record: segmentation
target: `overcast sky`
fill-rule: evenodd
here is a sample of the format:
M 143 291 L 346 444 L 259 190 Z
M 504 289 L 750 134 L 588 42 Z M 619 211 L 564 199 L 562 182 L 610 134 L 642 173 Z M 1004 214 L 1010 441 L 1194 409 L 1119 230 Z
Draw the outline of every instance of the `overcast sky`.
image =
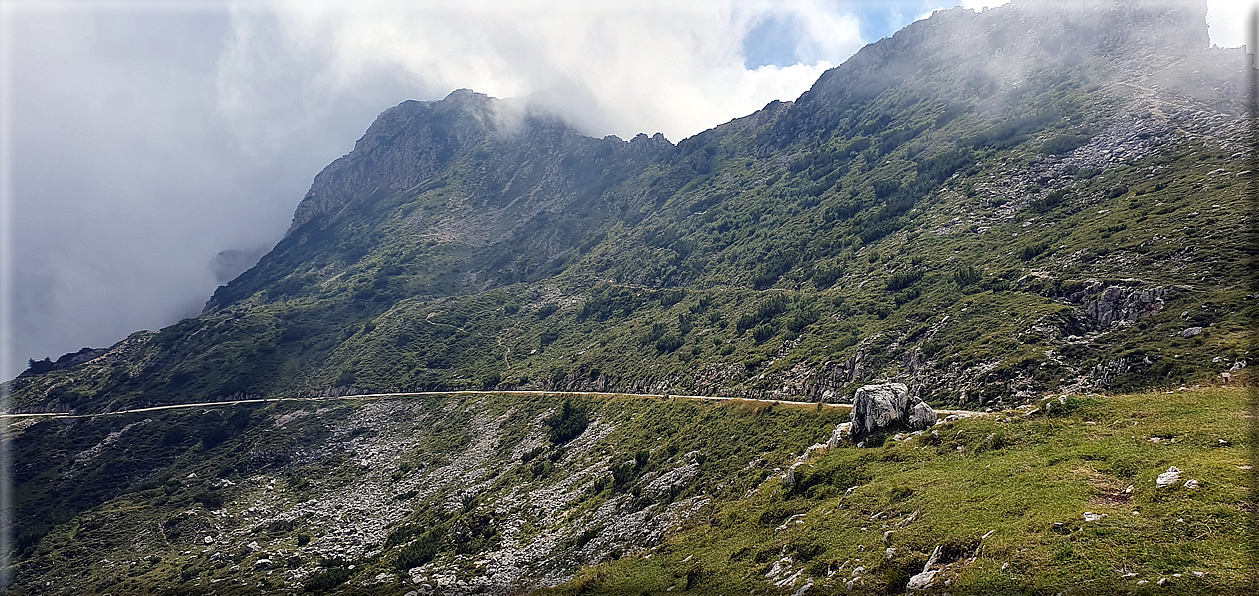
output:
M 210 263 L 219 250 L 269 248 L 281 237 L 315 173 L 348 150 L 380 111 L 407 99 L 433 100 L 464 86 L 502 98 L 541 94 L 583 131 L 596 136 L 662 132 L 674 141 L 755 110 L 774 99 L 795 99 L 822 73 L 858 50 L 953 0 L 913 0 L 886 2 L 705 0 L 684 2 L 474 2 L 386 3 L 4 2 L 2 39 L 3 243 L 4 294 L 0 378 L 11 378 L 23 369 L 27 358 L 53 357 L 86 346 L 109 346 L 137 329 L 156 329 L 197 313 L 217 284 Z M 1245 0 L 1210 1 L 1211 41 L 1224 47 L 1242 44 Z M 966 7 L 1003 4 L 968 0 Z

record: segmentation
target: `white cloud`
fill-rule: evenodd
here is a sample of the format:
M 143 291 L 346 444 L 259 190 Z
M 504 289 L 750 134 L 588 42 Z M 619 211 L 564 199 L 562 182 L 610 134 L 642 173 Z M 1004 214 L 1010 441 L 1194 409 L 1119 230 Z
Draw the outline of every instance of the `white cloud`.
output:
M 1237 47 L 1248 44 L 1247 37 L 1246 24 L 1251 21 L 1251 16 L 1259 6 L 1254 0 L 1208 0 L 1207 20 L 1212 44 L 1222 47 Z M 1254 48 L 1249 49 L 1253 52 Z
M 588 133 L 628 135 L 661 131 L 675 141 L 754 110 L 775 99 L 795 99 L 823 72 L 861 47 L 859 23 L 855 15 L 837 12 L 817 0 L 808 0 L 786 4 L 741 3 L 730 0 L 675 5 L 545 2 L 353 5 L 306 3 L 268 5 L 242 4 L 232 10 L 232 44 L 221 62 L 218 87 L 221 107 L 245 125 L 246 134 L 286 136 L 281 132 L 267 133 L 268 94 L 265 85 L 281 69 L 301 73 L 300 104 L 319 104 L 320 98 L 386 82 L 408 92 L 406 96 L 433 100 L 456 88 L 466 87 L 501 98 L 541 94 L 568 99 L 567 116 Z M 761 18 L 773 14 L 794 16 L 801 26 L 796 53 L 808 62 L 785 67 L 745 68 L 742 50 L 743 35 Z
M 1006 4 L 1011 0 L 963 0 L 960 4 L 963 7 L 977 11 L 981 11 L 986 8 L 990 8 L 1000 6 Z

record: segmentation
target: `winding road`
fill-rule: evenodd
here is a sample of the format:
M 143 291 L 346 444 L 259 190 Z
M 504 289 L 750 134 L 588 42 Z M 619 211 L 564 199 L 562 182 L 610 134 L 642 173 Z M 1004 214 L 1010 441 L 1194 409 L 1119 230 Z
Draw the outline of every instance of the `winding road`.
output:
M 263 398 L 225 401 L 213 401 L 164 405 L 96 413 L 76 414 L 70 412 L 14 413 L 0 414 L 0 419 L 31 418 L 35 417 L 61 419 L 88 418 L 181 409 L 265 403 L 292 402 L 344 401 L 465 395 L 526 395 L 544 397 L 567 397 L 572 396 L 613 398 L 618 397 L 629 397 L 659 399 L 678 399 L 712 401 L 738 401 L 814 407 L 818 407 L 818 402 L 710 396 L 667 394 L 641 394 L 596 392 L 515 390 L 460 390 L 446 391 L 356 394 L 343 396 L 313 397 Z M 936 410 L 938 415 L 982 416 L 984 413 L 967 410 Z M 822 403 L 820 407 L 850 410 L 851 404 Z

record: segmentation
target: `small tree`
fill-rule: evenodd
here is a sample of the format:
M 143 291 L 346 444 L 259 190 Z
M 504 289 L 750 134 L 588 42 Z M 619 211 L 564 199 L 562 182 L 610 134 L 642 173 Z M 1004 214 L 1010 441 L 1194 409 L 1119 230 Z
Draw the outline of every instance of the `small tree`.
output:
M 24 374 L 33 375 L 43 374 L 51 371 L 56 368 L 55 364 L 51 360 L 51 359 L 47 357 L 41 360 L 28 359 L 28 368 Z

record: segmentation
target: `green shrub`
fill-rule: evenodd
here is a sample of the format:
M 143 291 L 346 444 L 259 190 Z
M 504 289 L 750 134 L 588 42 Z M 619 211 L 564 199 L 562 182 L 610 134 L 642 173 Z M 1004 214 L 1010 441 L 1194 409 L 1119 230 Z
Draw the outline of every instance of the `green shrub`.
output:
M 1020 250 L 1020 259 L 1026 261 L 1031 260 L 1047 252 L 1050 247 L 1048 242 L 1042 242 L 1036 244 L 1025 246 Z
M 194 500 L 209 510 L 216 510 L 222 508 L 223 504 L 223 496 L 217 493 L 210 491 L 203 491 L 194 496 Z
M 347 567 L 335 567 L 316 574 L 312 576 L 304 582 L 304 591 L 309 592 L 322 592 L 329 591 L 346 582 L 351 577 L 352 573 Z
M 814 268 L 812 279 L 818 288 L 827 288 L 844 275 L 844 268 L 840 265 L 836 263 L 822 264 Z
M 762 323 L 753 330 L 753 338 L 758 343 L 762 343 L 773 337 L 777 332 L 777 328 L 769 323 Z
M 559 412 L 545 419 L 544 423 L 548 429 L 548 437 L 553 446 L 565 443 L 580 435 L 587 428 L 589 421 L 589 413 L 586 408 L 574 405 L 571 400 L 566 399 Z
M 662 337 L 656 341 L 655 346 L 658 352 L 662 354 L 675 351 L 681 347 L 684 343 L 683 339 L 677 335 L 671 334 Z
M 789 330 L 795 333 L 799 333 L 819 319 L 818 311 L 811 309 L 800 309 L 795 311 L 791 316 L 787 318 L 786 325 Z
M 922 279 L 924 273 L 920 270 L 912 270 L 894 273 L 885 286 L 888 291 L 898 291 L 907 288 Z
M 1065 202 L 1068 196 L 1068 189 L 1060 189 L 1050 193 L 1043 198 L 1032 201 L 1029 206 L 1034 213 L 1047 213 Z
M 1088 134 L 1068 133 L 1064 133 L 1051 138 L 1043 143 L 1041 150 L 1043 154 L 1050 155 L 1059 155 L 1068 153 L 1086 144 L 1092 139 Z
M 439 526 L 425 533 L 413 542 L 402 549 L 395 560 L 395 568 L 399 571 L 405 572 L 410 569 L 424 565 L 433 560 L 439 551 L 442 541 L 446 535 L 444 526 Z
M 953 275 L 953 282 L 960 288 L 962 288 L 979 283 L 982 279 L 982 271 L 970 265 L 963 265 L 956 270 Z

